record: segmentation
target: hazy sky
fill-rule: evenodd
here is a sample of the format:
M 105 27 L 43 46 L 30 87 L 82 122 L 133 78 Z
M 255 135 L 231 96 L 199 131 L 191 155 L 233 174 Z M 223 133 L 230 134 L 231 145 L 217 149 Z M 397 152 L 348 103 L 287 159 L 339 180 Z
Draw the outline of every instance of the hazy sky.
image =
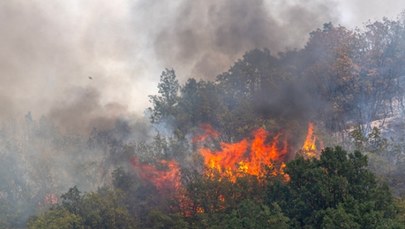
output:
M 31 110 L 35 118 L 43 114 L 49 114 L 63 121 L 68 112 L 73 117 L 82 117 L 84 112 L 92 117 L 105 116 L 112 117 L 131 110 L 140 113 L 148 106 L 148 95 L 156 92 L 156 87 L 161 71 L 166 67 L 173 67 L 183 79 L 191 76 L 212 78 L 243 54 L 248 49 L 266 47 L 275 52 L 282 50 L 286 47 L 293 48 L 304 44 L 309 32 L 330 21 L 348 26 L 360 26 L 368 19 L 380 19 L 384 16 L 395 18 L 405 7 L 405 2 L 394 0 L 310 0 L 306 1 L 290 0 L 188 0 L 133 0 L 0 0 L 0 118 L 23 114 Z

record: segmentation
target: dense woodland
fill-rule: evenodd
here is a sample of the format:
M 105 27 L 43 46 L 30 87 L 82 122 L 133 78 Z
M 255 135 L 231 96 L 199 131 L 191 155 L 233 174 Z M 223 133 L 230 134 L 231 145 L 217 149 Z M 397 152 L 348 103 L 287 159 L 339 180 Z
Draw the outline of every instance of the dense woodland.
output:
M 405 184 L 402 180 L 405 175 L 405 145 L 403 137 L 405 123 L 394 121 L 403 117 L 405 76 L 405 20 L 368 22 L 364 29 L 350 29 L 329 23 L 312 32 L 304 48 L 274 54 L 266 49 L 250 50 L 227 71 L 217 76 L 213 81 L 190 78 L 181 84 L 174 70 L 168 68 L 162 72 L 157 95 L 150 95 L 151 106 L 146 112 L 150 123 L 134 123 L 127 120 L 118 120 L 116 126 L 109 130 L 94 130 L 89 137 L 67 136 L 57 130 L 46 117 L 38 121 L 27 115 L 22 133 L 14 133 L 12 127 L 3 126 L 0 153 L 6 157 L 0 162 L 0 228 L 83 228 L 405 228 Z M 198 145 L 192 139 L 206 123 L 222 134 L 219 141 L 236 142 L 249 137 L 254 130 L 261 128 L 273 133 L 282 133 L 289 143 L 284 171 L 289 177 L 288 181 L 279 174 L 274 176 L 270 167 L 265 177 L 245 175 L 234 180 L 224 179 L 215 174 L 207 176 L 203 173 L 201 158 L 197 151 Z M 138 163 L 155 167 L 163 172 L 168 166 L 161 160 L 174 160 L 180 165 L 179 178 L 182 189 L 162 189 L 156 186 L 139 171 L 132 168 Z M 306 134 L 308 122 L 315 123 L 318 135 L 326 147 L 319 158 L 306 158 L 297 153 Z M 77 159 L 68 165 L 63 158 L 63 169 L 76 172 L 67 183 L 61 176 L 42 178 L 57 169 L 51 166 L 65 152 Z M 50 167 L 28 164 L 16 169 L 9 166 L 27 156 L 32 161 L 48 158 Z M 153 128 L 153 137 L 134 137 L 135 130 Z M 211 141 L 206 146 L 218 149 L 219 142 Z M 61 197 L 51 196 L 63 189 Z M 59 156 L 53 156 L 52 151 L 58 152 Z

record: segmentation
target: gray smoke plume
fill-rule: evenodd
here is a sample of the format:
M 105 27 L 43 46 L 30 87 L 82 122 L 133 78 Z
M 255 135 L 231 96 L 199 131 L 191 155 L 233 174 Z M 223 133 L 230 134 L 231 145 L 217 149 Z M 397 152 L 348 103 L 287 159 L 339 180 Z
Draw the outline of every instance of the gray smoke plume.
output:
M 174 10 L 168 11 L 162 20 L 158 23 L 154 46 L 158 57 L 162 59 L 164 63 L 193 76 L 212 79 L 223 71 L 246 51 L 256 48 L 267 48 L 274 52 L 282 51 L 287 48 L 291 49 L 303 46 L 307 39 L 310 31 L 329 21 L 337 21 L 338 13 L 333 9 L 336 3 L 332 0 L 324 1 L 310 1 L 303 4 L 296 1 L 273 1 L 255 0 L 249 1 L 239 0 L 199 1 L 180 1 Z M 147 9 L 152 12 L 164 5 L 168 1 L 160 1 L 153 5 L 148 4 Z
M 12 117 L 16 114 L 22 115 L 30 110 L 36 117 L 50 113 L 55 117 L 53 109 L 57 109 L 61 103 L 66 103 L 79 96 L 74 94 L 74 88 L 91 88 L 98 94 L 100 106 L 104 106 L 111 103 L 119 103 L 133 111 L 141 113 L 146 106 L 147 94 L 152 92 L 155 85 L 145 76 L 145 71 L 149 72 L 147 63 L 139 59 L 140 41 L 136 35 L 138 29 L 131 24 L 130 3 L 126 1 L 112 4 L 108 1 L 58 1 L 36 0 L 27 2 L 14 0 L 0 3 L 0 71 L 0 99 L 2 107 L 0 114 L 0 118 Z M 84 98 L 83 102 L 94 102 Z
M 127 107 L 124 106 L 118 103 L 111 103 L 104 105 L 100 105 L 100 94 L 95 88 L 88 88 L 86 89 L 78 88 L 76 89 L 71 89 L 69 99 L 64 99 L 50 111 L 49 116 L 60 129 L 69 133 L 85 133 L 89 134 L 93 128 L 97 127 L 99 129 L 112 129 L 118 119 L 127 115 Z
M 113 1 L 101 0 L 82 0 L 63 1 L 35 0 L 29 1 L 11 0 L 0 2 L 0 101 L 1 107 L 0 120 L 17 116 L 22 116 L 30 110 L 35 116 L 50 114 L 57 119 L 55 110 L 61 103 L 68 104 L 71 98 L 72 88 L 97 90 L 100 109 L 94 109 L 104 112 L 103 106 L 113 103 L 120 104 L 120 108 L 127 107 L 128 111 L 141 114 L 148 105 L 148 95 L 155 94 L 160 72 L 166 67 L 175 68 L 180 78 L 185 79 L 191 76 L 212 79 L 218 74 L 224 71 L 246 51 L 255 48 L 268 48 L 274 53 L 288 48 L 293 49 L 305 44 L 309 32 L 330 21 L 336 24 L 358 25 L 369 18 L 376 19 L 386 16 L 396 17 L 404 3 L 392 0 L 382 3 L 380 1 L 314 0 L 304 2 L 296 0 L 251 0 L 186 1 L 124 0 Z

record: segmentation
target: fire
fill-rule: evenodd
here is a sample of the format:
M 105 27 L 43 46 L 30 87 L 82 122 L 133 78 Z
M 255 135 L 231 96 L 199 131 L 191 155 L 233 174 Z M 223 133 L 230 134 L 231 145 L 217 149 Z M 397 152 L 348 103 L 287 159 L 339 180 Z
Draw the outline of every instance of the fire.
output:
M 235 143 L 229 143 L 221 142 L 219 151 L 213 151 L 209 148 L 202 148 L 198 151 L 203 158 L 205 167 L 208 169 L 207 175 L 211 177 L 214 173 L 218 173 L 222 177 L 227 177 L 232 181 L 236 181 L 236 178 L 246 174 L 255 176 L 260 178 L 266 175 L 267 171 L 271 171 L 271 175 L 276 176 L 280 175 L 284 177 L 286 181 L 290 179 L 284 171 L 285 166 L 285 157 L 288 152 L 288 146 L 287 139 L 280 141 L 280 134 L 276 134 L 269 142 L 269 134 L 264 128 L 260 128 L 254 132 L 251 140 L 247 138 Z M 319 151 L 316 143 L 319 142 L 314 133 L 315 127 L 313 123 L 309 123 L 306 139 L 301 149 L 301 151 L 307 159 L 319 156 Z M 209 137 L 214 138 L 219 136 L 217 133 L 212 135 L 212 127 L 209 127 L 204 136 L 197 139 L 206 139 Z
M 260 128 L 254 131 L 251 138 L 246 138 L 234 143 L 220 142 L 220 150 L 215 151 L 207 147 L 203 147 L 199 149 L 199 153 L 202 157 L 206 171 L 206 175 L 213 177 L 216 173 L 221 177 L 226 177 L 233 181 L 244 175 L 250 175 L 258 177 L 264 177 L 270 171 L 273 176 L 281 175 L 288 181 L 288 174 L 284 174 L 285 162 L 286 156 L 288 152 L 288 144 L 286 138 L 280 140 L 282 134 L 276 134 L 271 139 L 268 132 L 264 128 Z M 180 169 L 178 163 L 172 160 L 162 160 L 157 163 L 160 168 L 147 164 L 141 163 L 135 157 L 132 161 L 133 166 L 137 169 L 139 175 L 142 179 L 150 181 L 159 190 L 171 190 L 176 191 L 182 188 Z M 304 144 L 301 148 L 301 153 L 307 158 L 311 158 L 319 156 L 319 151 L 316 143 L 319 142 L 314 133 L 315 128 L 313 123 L 309 123 L 307 133 Z M 203 142 L 209 139 L 217 139 L 221 135 L 209 125 L 205 124 L 200 126 L 202 135 L 198 135 L 193 138 L 193 143 Z
M 177 199 L 180 208 L 184 215 L 187 216 L 191 215 L 190 206 L 192 205 L 190 200 L 187 198 L 185 189 L 181 182 L 181 173 L 180 168 L 177 162 L 173 160 L 160 160 L 155 166 L 145 163 L 141 163 L 137 157 L 133 157 L 131 161 L 132 165 L 139 175 L 142 180 L 151 182 L 157 189 L 161 194 L 170 196 Z
M 205 168 L 205 175 L 212 179 L 219 176 L 220 180 L 224 178 L 234 182 L 240 177 L 247 175 L 255 176 L 259 179 L 265 177 L 270 171 L 270 175 L 283 177 L 285 182 L 289 182 L 289 176 L 284 171 L 286 166 L 285 162 L 289 147 L 285 134 L 277 134 L 271 135 L 265 129 L 260 128 L 253 132 L 251 138 L 246 138 L 234 143 L 220 142 L 220 150 L 213 150 L 199 143 L 205 143 L 219 140 L 220 134 L 209 125 L 200 125 L 200 135 L 195 136 L 192 140 L 194 144 L 197 144 L 199 153 L 202 157 Z M 186 190 L 182 184 L 181 179 L 181 170 L 179 164 L 173 160 L 161 160 L 152 164 L 141 163 L 138 158 L 134 157 L 131 161 L 140 178 L 153 184 L 159 192 L 170 195 L 178 200 L 184 215 L 191 215 L 191 210 L 192 202 L 187 196 Z M 321 144 L 313 132 L 315 128 L 313 123 L 309 123 L 307 133 L 304 144 L 301 148 L 301 153 L 307 158 L 317 157 L 319 153 L 316 143 Z M 202 213 L 204 210 L 198 205 L 195 212 Z M 227 199 L 224 196 L 220 196 L 218 201 L 223 202 Z
M 181 187 L 181 183 L 180 168 L 177 162 L 170 160 L 162 160 L 157 163 L 163 169 L 159 169 L 149 164 L 141 163 L 138 158 L 134 157 L 131 162 L 134 168 L 135 168 L 139 175 L 143 180 L 150 181 L 159 191 L 166 190 L 177 190 Z
M 253 140 L 245 139 L 235 143 L 230 143 L 220 142 L 221 150 L 217 151 L 213 151 L 208 148 L 201 148 L 199 151 L 204 160 L 204 164 L 209 171 L 208 173 L 216 172 L 222 177 L 228 177 L 231 181 L 235 181 L 237 177 L 247 174 L 259 177 L 263 177 L 269 168 L 274 176 L 280 174 L 276 166 L 275 162 L 283 161 L 288 149 L 287 140 L 279 142 L 280 135 L 276 135 L 270 142 L 267 142 L 269 135 L 267 131 L 262 128 L 260 128 L 253 133 Z
M 318 157 L 319 155 L 319 151 L 317 148 L 316 141 L 317 143 L 317 138 L 315 134 L 314 133 L 314 125 L 313 123 L 309 123 L 308 125 L 308 129 L 306 138 L 301 150 L 305 158 L 311 158 Z
M 219 137 L 220 135 L 220 133 L 214 129 L 211 125 L 207 124 L 201 124 L 200 127 L 201 134 L 197 134 L 192 138 L 193 143 L 203 142 L 207 140 L 209 138 L 214 138 L 214 139 Z

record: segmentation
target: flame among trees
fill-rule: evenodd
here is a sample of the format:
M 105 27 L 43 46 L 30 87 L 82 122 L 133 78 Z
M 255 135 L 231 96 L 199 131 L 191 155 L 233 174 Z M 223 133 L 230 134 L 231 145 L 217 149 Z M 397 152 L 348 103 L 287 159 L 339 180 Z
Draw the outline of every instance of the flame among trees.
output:
M 277 134 L 270 138 L 268 132 L 264 128 L 260 128 L 253 132 L 252 138 L 246 138 L 234 143 L 220 142 L 219 150 L 212 150 L 211 148 L 202 146 L 197 149 L 199 154 L 202 158 L 204 169 L 203 174 L 211 179 L 223 178 L 228 179 L 232 182 L 235 182 L 237 178 L 249 175 L 256 177 L 259 179 L 264 177 L 269 174 L 272 176 L 281 176 L 285 181 L 289 181 L 289 176 L 284 171 L 286 159 L 289 149 L 286 137 L 281 141 L 282 135 Z M 145 163 L 141 163 L 137 157 L 133 157 L 131 162 L 141 179 L 152 183 L 156 188 L 162 192 L 170 191 L 174 193 L 179 192 L 184 192 L 181 181 L 181 170 L 179 164 L 173 160 L 160 160 L 153 165 Z M 299 152 L 306 158 L 318 157 L 320 152 L 317 148 L 317 138 L 314 134 L 314 124 L 309 122 L 306 138 Z M 208 140 L 218 140 L 220 134 L 207 124 L 201 125 L 201 132 L 193 138 L 193 144 L 201 145 Z
M 78 197 L 78 201 L 69 199 L 56 209 L 62 212 L 50 211 L 55 215 L 45 215 L 32 223 L 32 228 L 40 228 L 41 219 L 61 214 L 64 219 L 91 227 L 90 223 L 103 220 L 113 222 L 115 214 L 121 215 L 123 223 L 128 215 L 134 216 L 141 228 L 204 228 L 230 227 L 265 228 L 272 226 L 276 228 L 301 228 L 305 227 L 322 228 L 372 228 L 396 226 L 393 201 L 387 188 L 378 184 L 374 176 L 367 169 L 367 158 L 359 153 L 348 154 L 340 148 L 333 149 L 327 148 L 322 155 L 317 154 L 322 145 L 316 137 L 314 124 L 309 124 L 306 138 L 304 134 L 308 120 L 317 120 L 327 132 L 337 132 L 346 129 L 348 123 L 365 127 L 369 121 L 384 117 L 393 112 L 396 105 L 402 106 L 402 89 L 405 61 L 404 43 L 405 29 L 403 22 L 385 20 L 367 25 L 365 31 L 351 30 L 329 24 L 311 33 L 309 41 L 303 49 L 289 51 L 276 56 L 272 55 L 269 50 L 253 50 L 248 52 L 228 70 L 212 81 L 189 79 L 181 86 L 173 69 L 162 72 L 158 95 L 150 96 L 152 106 L 148 111 L 152 122 L 160 131 L 163 123 L 168 128 L 147 147 L 134 147 L 134 154 L 154 157 L 153 163 L 146 163 L 136 157 L 128 158 L 115 151 L 110 154 L 129 160 L 133 169 L 115 174 L 113 194 L 101 190 L 93 196 L 103 198 Z M 185 162 L 194 162 L 197 157 L 202 166 L 202 170 L 192 171 L 180 167 Z M 206 136 L 198 136 L 191 134 L 199 131 L 201 123 L 211 123 L 215 128 L 204 126 Z M 302 156 L 286 163 L 288 153 L 299 151 Z M 93 212 L 99 204 L 114 211 Z M 284 173 L 288 174 L 289 181 L 285 182 Z M 74 210 L 70 209 L 71 203 L 76 203 Z M 293 142 L 288 140 L 297 133 Z M 88 217 L 94 221 L 81 220 Z

